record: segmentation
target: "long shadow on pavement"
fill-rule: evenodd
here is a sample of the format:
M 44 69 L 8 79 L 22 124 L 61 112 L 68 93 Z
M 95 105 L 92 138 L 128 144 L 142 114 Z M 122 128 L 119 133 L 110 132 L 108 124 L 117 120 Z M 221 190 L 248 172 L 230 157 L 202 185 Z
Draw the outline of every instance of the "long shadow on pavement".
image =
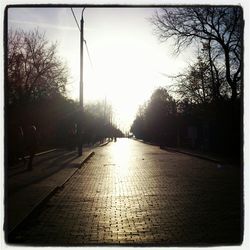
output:
M 51 176 L 59 171 L 65 167 L 73 167 L 71 166 L 66 166 L 72 161 L 77 158 L 78 158 L 78 156 L 70 157 L 72 158 L 68 159 L 69 156 L 70 155 L 64 155 L 56 159 L 49 164 L 50 165 L 44 168 L 48 170 L 49 172 L 46 173 L 46 170 L 43 173 L 45 174 L 41 175 L 40 176 L 41 171 L 36 177 L 34 174 L 31 180 L 27 179 L 25 180 L 29 182 L 24 184 L 23 183 L 15 185 L 14 187 L 8 187 L 8 193 L 9 195 L 13 194 L 17 192 L 21 189 L 37 183 Z M 27 175 L 29 171 L 23 171 L 22 174 L 26 173 Z M 53 166 L 56 166 L 53 170 L 52 169 Z M 65 159 L 67 159 L 69 160 L 65 161 Z

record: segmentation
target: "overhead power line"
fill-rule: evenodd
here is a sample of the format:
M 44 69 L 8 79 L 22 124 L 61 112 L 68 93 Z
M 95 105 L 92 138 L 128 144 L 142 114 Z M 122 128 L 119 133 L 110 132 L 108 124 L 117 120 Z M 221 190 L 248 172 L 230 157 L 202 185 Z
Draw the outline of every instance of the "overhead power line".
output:
M 87 42 L 85 39 L 84 41 L 86 48 L 89 60 L 92 68 L 93 68 L 93 64 L 92 61 L 88 47 Z M 77 25 L 80 32 L 81 32 L 80 26 L 79 25 L 77 19 L 73 10 L 73 8 L 71 8 L 71 11 L 73 15 L 75 21 Z
M 88 47 L 87 42 L 88 41 L 84 40 L 87 52 L 90 63 L 92 68 L 93 68 L 93 64 L 91 59 Z
M 73 10 L 73 8 L 71 8 L 71 11 L 74 17 L 74 18 L 80 32 L 80 27 L 77 20 Z
M 93 64 L 91 59 L 88 47 L 87 42 L 88 41 L 84 40 L 87 51 L 88 56 L 90 63 L 93 69 Z M 73 8 L 71 8 L 71 13 L 72 11 L 73 16 L 78 27 L 79 31 L 81 31 L 80 28 L 80 27 L 76 18 L 75 14 L 73 10 Z

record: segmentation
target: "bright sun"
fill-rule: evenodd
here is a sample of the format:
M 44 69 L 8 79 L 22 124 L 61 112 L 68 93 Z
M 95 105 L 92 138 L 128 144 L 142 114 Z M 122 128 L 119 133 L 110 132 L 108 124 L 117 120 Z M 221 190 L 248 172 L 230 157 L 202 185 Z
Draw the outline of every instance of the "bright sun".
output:
M 152 26 L 148 20 L 152 15 L 156 8 L 87 8 L 84 12 L 84 39 L 86 40 L 89 50 L 88 54 L 84 45 L 84 64 L 83 68 L 84 98 L 84 103 L 96 100 L 102 101 L 106 98 L 108 102 L 112 104 L 114 113 L 114 120 L 119 127 L 124 131 L 128 131 L 139 106 L 149 99 L 151 94 L 156 87 L 169 85 L 169 80 L 160 74 L 174 75 L 179 72 L 190 60 L 190 55 L 185 56 L 183 52 L 178 58 L 172 56 L 172 50 L 165 44 L 160 44 L 152 32 Z M 58 42 L 58 51 L 61 58 L 67 62 L 70 74 L 69 85 L 67 86 L 68 96 L 75 100 L 79 100 L 80 44 L 79 46 L 80 34 L 70 8 L 13 8 L 9 13 L 9 28 L 31 30 L 39 27 L 40 32 L 45 32 L 46 36 L 50 42 Z M 74 9 L 78 22 L 81 15 L 82 8 L 75 7 Z M 91 66 L 89 55 L 92 62 Z
M 145 60 L 141 60 L 142 56 L 143 45 L 131 43 L 131 37 L 124 41 L 124 48 L 121 47 L 121 43 L 117 43 L 117 39 L 112 40 L 111 36 L 109 43 L 101 42 L 98 47 L 91 51 L 91 60 L 93 61 L 93 65 L 91 65 L 87 54 L 85 50 L 84 57 L 84 98 L 85 102 L 96 100 L 102 100 L 106 98 L 108 102 L 112 104 L 117 123 L 122 123 L 124 128 L 128 129 L 132 121 L 139 105 L 143 103 L 150 94 L 149 90 L 144 88 L 152 77 L 149 75 L 150 61 L 150 57 Z M 76 81 L 74 85 L 70 86 L 72 95 L 78 98 L 79 94 L 79 82 Z M 76 70 L 74 76 L 78 77 L 79 73 L 79 64 L 72 57 L 72 70 Z
M 89 9 L 84 13 L 85 17 L 84 38 L 87 42 L 87 46 L 89 50 L 84 45 L 84 64 L 83 68 L 84 96 L 84 103 L 97 100 L 101 101 L 105 99 L 112 104 L 114 114 L 114 120 L 121 129 L 128 131 L 135 117 L 138 107 L 147 101 L 155 88 L 169 84 L 167 79 L 161 73 L 171 74 L 178 73 L 178 68 L 182 67 L 184 61 L 171 57 L 171 53 L 166 46 L 160 45 L 152 34 L 152 28 L 146 18 L 151 16 L 153 10 L 147 9 L 105 9 Z M 79 65 L 80 60 L 79 47 L 79 31 L 76 29 L 70 37 L 67 33 L 61 33 L 60 38 L 64 41 L 61 47 L 62 57 L 67 58 L 72 78 L 71 83 L 68 88 L 69 95 L 77 101 L 79 97 L 79 74 L 80 70 Z

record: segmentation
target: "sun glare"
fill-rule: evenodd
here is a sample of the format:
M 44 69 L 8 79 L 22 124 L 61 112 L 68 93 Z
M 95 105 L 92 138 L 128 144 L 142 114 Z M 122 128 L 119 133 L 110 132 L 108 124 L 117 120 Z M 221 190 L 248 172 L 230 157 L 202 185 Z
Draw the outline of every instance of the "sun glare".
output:
M 119 141 L 115 147 L 112 147 L 112 155 L 111 153 L 114 162 L 116 162 L 116 167 L 115 172 L 114 174 L 118 177 L 116 178 L 121 179 L 125 177 L 129 174 L 129 166 L 130 166 L 129 162 L 131 159 L 131 149 L 129 144 L 129 140 L 125 138 L 121 138 L 123 139 L 118 139 Z
M 151 94 L 156 87 L 169 84 L 167 79 L 161 73 L 168 75 L 178 73 L 178 67 L 185 64 L 183 58 L 171 58 L 171 52 L 165 45 L 159 44 L 156 38 L 152 34 L 152 26 L 147 19 L 153 15 L 154 8 L 87 8 L 84 14 L 84 37 L 86 44 L 84 42 L 83 73 L 83 89 L 84 103 L 95 101 L 101 101 L 105 99 L 113 106 L 113 120 L 117 122 L 128 131 L 135 117 L 138 107 L 150 98 Z M 70 78 L 67 88 L 68 96 L 75 100 L 79 100 L 80 65 L 80 35 L 79 30 L 72 15 L 70 8 L 58 8 L 53 9 L 43 8 L 21 8 L 11 10 L 9 14 L 10 21 L 9 28 L 30 30 L 38 27 L 46 36 L 50 42 L 58 42 L 58 53 L 63 60 L 68 64 Z M 74 8 L 78 22 L 81 15 L 81 8 Z M 26 19 L 30 15 L 33 21 Z

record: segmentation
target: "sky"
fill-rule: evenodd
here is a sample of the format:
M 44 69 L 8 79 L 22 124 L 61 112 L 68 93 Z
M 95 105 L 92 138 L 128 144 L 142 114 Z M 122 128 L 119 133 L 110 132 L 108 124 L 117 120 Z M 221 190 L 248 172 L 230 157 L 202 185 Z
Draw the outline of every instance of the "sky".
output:
M 113 110 L 113 121 L 118 127 L 124 131 L 129 131 L 131 125 L 135 117 L 139 106 L 149 99 L 154 89 L 160 86 L 166 86 L 172 83 L 165 75 L 175 75 L 181 72 L 190 61 L 192 57 L 192 53 L 188 48 L 178 56 L 173 53 L 172 42 L 161 43 L 153 33 L 153 27 L 149 20 L 157 9 L 152 7 L 148 8 L 113 8 L 101 7 L 89 8 L 84 9 L 84 35 L 89 51 L 90 59 L 84 45 L 84 53 L 83 77 L 84 87 L 84 103 L 105 99 L 112 104 Z M 80 33 L 70 8 L 8 8 L 8 28 L 16 29 L 31 30 L 38 28 L 40 32 L 45 32 L 45 36 L 49 41 L 58 43 L 58 54 L 62 60 L 66 62 L 69 68 L 70 78 L 67 88 L 67 92 L 69 97 L 75 100 L 79 100 L 80 64 Z M 82 8 L 73 8 L 78 24 L 80 21 Z

